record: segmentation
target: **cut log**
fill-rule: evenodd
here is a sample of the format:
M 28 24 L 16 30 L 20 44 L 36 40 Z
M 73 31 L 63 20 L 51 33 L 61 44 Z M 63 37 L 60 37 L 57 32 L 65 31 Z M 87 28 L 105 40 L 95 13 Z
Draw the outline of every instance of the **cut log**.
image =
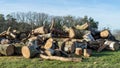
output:
M 74 42 L 76 44 L 73 44 L 77 47 L 75 48 L 80 48 L 84 49 L 87 48 L 87 42 L 86 41 L 80 42 L 76 42 L 78 41 Z
M 42 26 L 42 27 L 37 28 L 33 30 L 32 29 L 33 34 L 44 34 L 48 33 L 47 29 L 46 28 Z
M 109 45 L 103 45 L 99 47 L 97 51 L 98 52 L 100 52 L 108 46 Z
M 0 44 L 0 53 L 7 56 L 10 56 L 14 54 L 14 46 L 10 44 Z
M 52 56 L 55 52 L 55 50 L 51 49 L 47 49 L 49 50 L 45 50 L 45 54 L 49 56 Z
M 26 58 L 33 58 L 35 55 L 40 53 L 36 48 L 35 46 L 23 46 L 22 49 L 22 55 Z
M 82 60 L 82 58 L 68 58 L 55 56 L 47 56 L 40 54 L 40 57 L 44 59 L 51 60 L 58 60 L 63 61 L 67 61 L 70 62 L 68 61 L 73 62 L 81 62 Z
M 51 38 L 47 40 L 45 45 L 44 48 L 46 49 L 50 49 L 52 47 L 53 43 L 53 39 Z
M 110 34 L 110 31 L 106 29 L 100 32 L 100 36 L 103 38 L 107 38 Z
M 83 53 L 82 52 L 82 48 L 76 48 L 75 53 L 77 55 L 82 55 Z
M 12 45 L 16 46 L 15 47 L 15 52 L 14 50 L 15 55 L 22 55 L 22 51 L 21 51 L 23 46 L 25 45 L 22 43 L 16 43 Z
M 84 30 L 88 28 L 89 26 L 89 24 L 87 23 L 82 24 L 84 25 L 78 25 L 74 28 L 81 30 Z
M 76 29 L 70 28 L 72 27 L 68 28 L 67 26 L 63 26 L 64 30 L 69 33 L 69 38 L 75 38 L 79 39 L 77 38 L 82 39 L 83 33 L 83 31 Z
M 89 57 L 91 56 L 92 52 L 92 50 L 90 49 L 84 49 L 84 57 L 88 58 Z
M 118 50 L 120 46 L 119 43 L 112 41 L 106 40 L 104 44 L 105 45 L 107 45 L 106 49 L 116 51 L 114 50 Z
M 66 52 L 69 53 L 74 53 L 75 51 L 76 46 L 75 43 L 70 40 L 66 41 L 62 44 L 61 49 L 61 50 Z

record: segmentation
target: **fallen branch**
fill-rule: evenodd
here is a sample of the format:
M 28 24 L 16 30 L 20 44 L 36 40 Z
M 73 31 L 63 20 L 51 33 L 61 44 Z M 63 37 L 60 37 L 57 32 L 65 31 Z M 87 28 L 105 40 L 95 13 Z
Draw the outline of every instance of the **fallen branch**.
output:
M 51 60 L 55 60 L 66 61 L 77 62 L 81 62 L 82 60 L 82 58 L 68 58 L 56 56 L 48 56 L 41 54 L 40 53 L 40 57 L 44 59 Z

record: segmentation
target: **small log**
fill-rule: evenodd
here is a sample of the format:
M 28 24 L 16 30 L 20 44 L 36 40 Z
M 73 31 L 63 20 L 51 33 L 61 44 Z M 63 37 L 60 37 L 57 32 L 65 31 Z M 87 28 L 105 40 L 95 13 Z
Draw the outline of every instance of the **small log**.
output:
M 95 40 L 91 34 L 91 32 L 87 32 L 83 37 L 86 41 L 95 41 Z
M 33 37 L 31 37 L 27 40 L 32 41 L 33 41 L 37 39 L 37 37 L 35 36 Z
M 91 56 L 92 52 L 92 50 L 90 49 L 84 49 L 84 57 L 88 58 L 89 57 Z
M 66 61 L 71 62 L 81 62 L 82 60 L 82 58 L 68 58 L 56 56 L 48 56 L 40 54 L 40 57 L 44 59 L 51 60 L 56 60 L 65 61 L 68 62 Z
M 83 53 L 82 52 L 82 48 L 76 48 L 75 53 L 77 55 L 82 55 Z
M 66 40 L 63 44 L 62 42 L 61 50 L 66 52 L 69 53 L 74 53 L 75 51 L 76 46 L 75 43 L 70 40 L 67 41 Z
M 107 45 L 106 49 L 114 51 L 119 49 L 120 46 L 119 43 L 112 41 L 106 40 L 104 44 L 105 45 Z
M 103 38 L 107 38 L 110 34 L 110 31 L 106 29 L 100 32 L 100 36 Z
M 15 53 L 14 51 L 15 55 L 22 55 L 22 51 L 21 51 L 23 46 L 25 45 L 22 43 L 16 43 L 12 45 L 16 46 L 15 47 Z
M 51 49 L 47 49 L 49 50 L 45 50 L 45 54 L 49 56 L 52 56 L 55 52 L 55 50 Z
M 78 25 L 74 28 L 81 30 L 84 30 L 88 28 L 89 26 L 89 24 L 87 23 L 82 24 L 84 25 Z
M 82 39 L 83 33 L 83 31 L 76 29 L 70 28 L 72 27 L 68 28 L 67 26 L 63 26 L 64 29 L 67 33 L 68 31 L 69 37 L 70 38 L 75 38 L 79 39 L 77 38 Z
M 3 31 L 5 32 L 0 33 L 0 37 L 2 37 L 2 36 L 6 35 L 6 31 Z
M 22 55 L 26 58 L 32 58 L 37 54 L 39 54 L 39 52 L 36 48 L 35 46 L 23 46 L 21 52 L 22 50 Z
M 7 56 L 10 56 L 14 54 L 14 46 L 10 44 L 0 44 L 0 53 Z
M 33 34 L 44 34 L 48 33 L 48 32 L 46 28 L 42 26 L 42 27 L 37 28 L 33 30 L 32 31 Z
M 49 38 L 46 42 L 45 46 L 43 47 L 46 49 L 50 49 L 52 47 L 53 43 L 53 39 L 51 38 Z

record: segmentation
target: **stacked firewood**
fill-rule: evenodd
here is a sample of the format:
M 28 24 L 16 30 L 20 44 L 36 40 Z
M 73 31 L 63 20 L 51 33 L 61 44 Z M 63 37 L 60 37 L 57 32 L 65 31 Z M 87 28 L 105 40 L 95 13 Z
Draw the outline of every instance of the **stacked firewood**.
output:
M 74 27 L 71 27 L 63 26 L 63 29 L 56 29 L 54 28 L 54 24 L 52 21 L 52 24 L 50 28 L 49 29 L 43 26 L 30 31 L 31 32 L 20 32 L 16 30 L 12 30 L 12 32 L 9 27 L 8 30 L 5 31 L 0 34 L 0 54 L 3 55 L 22 55 L 26 58 L 31 58 L 38 57 L 38 56 L 44 59 L 54 60 L 67 61 L 79 62 L 82 61 L 82 57 L 88 58 L 89 57 L 92 55 L 92 50 L 97 50 L 95 51 L 100 52 L 103 50 L 110 50 L 114 51 L 119 49 L 119 41 L 116 40 L 109 30 L 105 29 L 105 30 L 100 31 L 93 29 L 90 28 L 90 24 L 86 23 L 82 25 L 78 25 Z M 80 57 L 77 57 L 78 56 Z

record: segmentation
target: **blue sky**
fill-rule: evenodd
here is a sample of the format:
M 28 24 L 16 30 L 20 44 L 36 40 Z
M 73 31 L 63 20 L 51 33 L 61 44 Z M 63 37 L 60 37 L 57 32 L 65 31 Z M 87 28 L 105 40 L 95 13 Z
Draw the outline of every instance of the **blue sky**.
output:
M 51 15 L 60 15 L 58 16 L 69 15 L 78 16 L 82 17 L 86 15 L 90 17 L 92 17 L 97 21 L 99 21 L 99 26 L 101 30 L 104 27 L 108 27 L 113 30 L 118 29 L 120 29 L 120 24 L 119 26 L 120 20 L 119 21 L 120 17 L 120 0 L 0 0 L 0 13 L 7 14 L 13 12 L 26 12 L 30 11 L 37 12 L 42 12 L 47 13 Z

